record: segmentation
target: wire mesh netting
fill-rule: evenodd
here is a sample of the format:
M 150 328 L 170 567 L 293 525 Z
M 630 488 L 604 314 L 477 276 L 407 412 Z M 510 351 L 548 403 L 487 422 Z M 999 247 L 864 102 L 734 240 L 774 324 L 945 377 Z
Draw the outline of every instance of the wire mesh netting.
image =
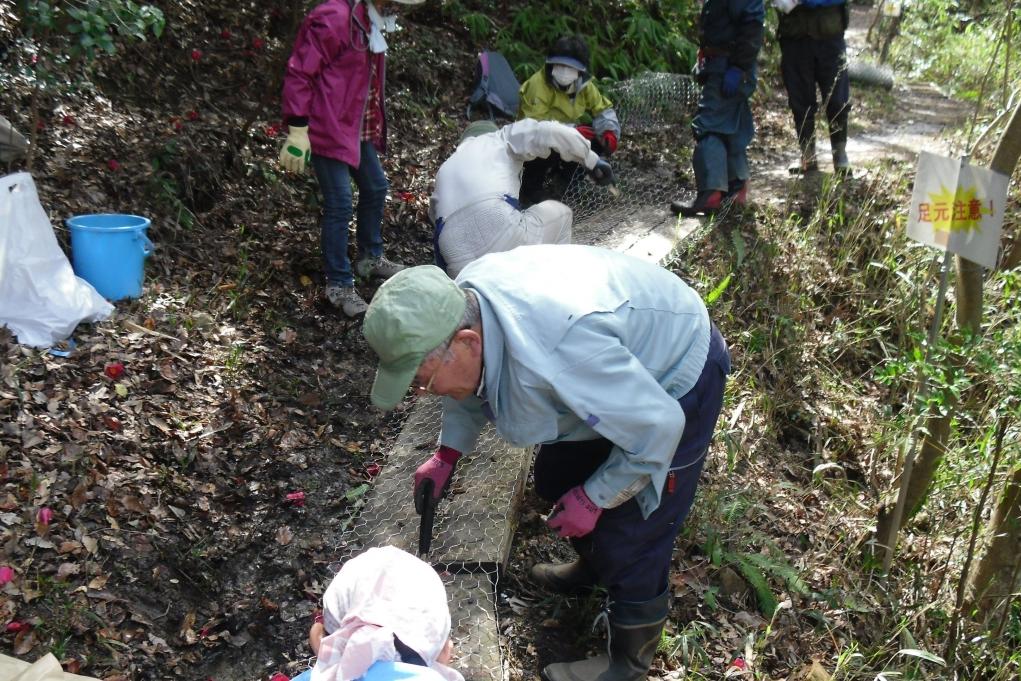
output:
M 490 426 L 484 430 L 475 451 L 459 461 L 450 491 L 436 509 L 430 550 L 423 558 L 435 566 L 448 589 L 456 654 L 453 664 L 470 681 L 501 681 L 507 676 L 501 659 L 496 596 L 500 570 L 509 555 L 518 508 L 531 463 L 532 449 L 511 448 Z M 697 100 L 697 87 L 690 77 L 671 74 L 648 74 L 614 87 L 610 93 L 625 133 L 652 143 L 626 146 L 612 158 L 620 192 L 617 196 L 587 180 L 583 173 L 574 178 L 564 199 L 575 211 L 575 242 L 610 246 L 621 237 L 676 221 L 667 207 L 673 169 L 665 167 L 657 148 L 690 139 L 685 128 Z M 371 487 L 357 502 L 340 538 L 334 570 L 350 558 L 373 546 L 394 545 L 417 555 L 419 546 L 420 517 L 415 511 L 412 495 L 413 471 L 435 451 L 440 426 L 441 402 L 434 397 L 418 397 L 390 454 Z
M 489 425 L 483 432 L 475 451 L 460 460 L 449 494 L 437 506 L 428 554 L 422 557 L 437 568 L 448 590 L 451 605 L 452 637 L 457 655 L 456 666 L 469 680 L 494 681 L 502 678 L 494 596 L 499 566 L 505 562 L 512 538 L 515 514 L 531 458 L 531 450 L 509 447 Z M 417 555 L 419 548 L 420 516 L 415 511 L 412 494 L 413 471 L 435 451 L 441 416 L 441 401 L 436 397 L 419 397 L 371 490 L 359 500 L 339 550 L 337 569 L 348 559 L 370 547 L 392 545 Z
M 664 153 L 692 143 L 688 124 L 697 106 L 700 88 L 691 76 L 668 73 L 647 73 L 607 89 L 607 95 L 613 102 L 621 124 L 623 138 L 618 152 L 611 157 L 616 183 L 616 191 L 594 185 L 581 167 L 575 172 L 561 200 L 574 210 L 573 241 L 615 248 L 621 238 L 648 232 L 664 225 L 673 225 L 677 218 L 668 209 L 675 187 L 674 162 L 664 160 Z

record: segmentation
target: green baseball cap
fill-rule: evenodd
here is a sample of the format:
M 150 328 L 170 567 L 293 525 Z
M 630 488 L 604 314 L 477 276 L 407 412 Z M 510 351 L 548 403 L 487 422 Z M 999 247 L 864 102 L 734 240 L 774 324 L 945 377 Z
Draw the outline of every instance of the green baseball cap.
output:
M 424 357 L 447 340 L 457 329 L 462 319 L 466 305 L 465 294 L 443 270 L 433 265 L 425 265 L 405 269 L 390 278 L 377 290 L 365 315 L 362 328 L 363 335 L 380 359 L 371 393 L 371 400 L 377 407 L 388 410 L 396 406 L 407 392 Z

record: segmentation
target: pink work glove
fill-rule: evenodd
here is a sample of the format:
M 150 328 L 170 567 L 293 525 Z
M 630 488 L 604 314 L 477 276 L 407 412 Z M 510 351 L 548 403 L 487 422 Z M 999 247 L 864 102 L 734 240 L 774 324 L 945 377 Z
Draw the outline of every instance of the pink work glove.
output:
M 553 529 L 557 531 L 560 537 L 581 537 L 590 533 L 594 528 L 602 512 L 602 508 L 593 503 L 585 492 L 582 485 L 571 489 L 562 496 L 555 505 L 551 516 L 546 523 Z
M 414 496 L 416 503 L 416 509 L 420 514 L 424 509 L 418 508 L 420 500 L 419 488 L 425 480 L 433 481 L 433 498 L 437 500 L 442 497 L 448 487 L 457 462 L 461 455 L 459 451 L 446 446 L 440 446 L 436 453 L 416 470 L 414 481 Z

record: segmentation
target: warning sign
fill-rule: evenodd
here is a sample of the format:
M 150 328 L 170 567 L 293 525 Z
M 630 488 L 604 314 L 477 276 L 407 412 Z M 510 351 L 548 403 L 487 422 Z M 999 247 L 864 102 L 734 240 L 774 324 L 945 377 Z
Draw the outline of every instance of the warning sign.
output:
M 950 252 L 989 268 L 995 268 L 1000 240 L 1009 179 L 1005 176 L 985 168 L 975 167 L 961 161 L 920 152 L 908 224 L 908 235 L 915 240 Z

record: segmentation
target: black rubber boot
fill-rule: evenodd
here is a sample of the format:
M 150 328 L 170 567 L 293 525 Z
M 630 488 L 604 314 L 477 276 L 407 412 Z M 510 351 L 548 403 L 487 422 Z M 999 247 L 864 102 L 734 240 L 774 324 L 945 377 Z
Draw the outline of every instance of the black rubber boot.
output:
M 659 596 L 646 602 L 621 602 L 611 603 L 608 609 L 608 654 L 570 663 L 557 663 L 549 665 L 541 672 L 545 681 L 639 681 L 645 678 L 653 660 L 665 623 L 668 612 L 668 590 Z
M 534 565 L 530 571 L 532 581 L 538 585 L 550 591 L 566 595 L 575 595 L 592 589 L 597 583 L 595 574 L 581 557 L 572 562 L 563 564 L 543 563 Z
M 851 168 L 846 150 L 846 144 L 833 145 L 832 155 L 834 170 L 835 174 L 841 177 L 849 177 L 852 173 Z

